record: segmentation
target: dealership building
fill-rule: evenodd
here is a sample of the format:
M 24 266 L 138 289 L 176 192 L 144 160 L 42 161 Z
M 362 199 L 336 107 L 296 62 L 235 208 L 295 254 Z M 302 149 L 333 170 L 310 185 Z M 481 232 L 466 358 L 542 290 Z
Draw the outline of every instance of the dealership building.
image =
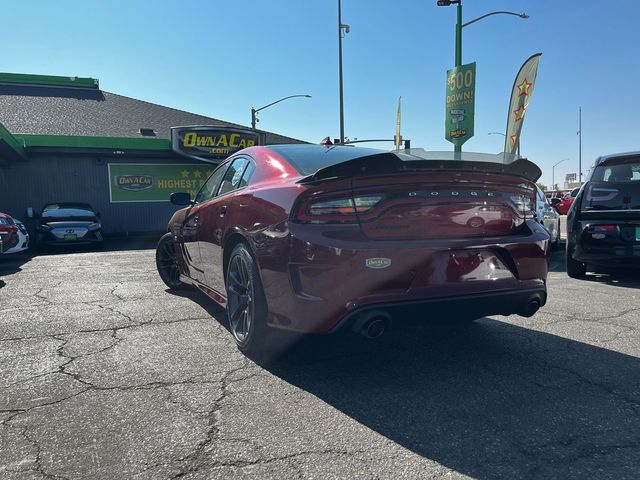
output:
M 189 191 L 194 194 L 221 159 L 244 147 L 259 144 L 302 143 L 295 139 L 119 95 L 101 90 L 97 79 L 0 73 L 0 211 L 23 220 L 28 206 L 38 212 L 46 203 L 67 202 L 89 203 L 101 215 L 104 234 L 119 235 L 159 232 L 165 229 L 167 220 L 177 208 L 167 201 L 172 191 Z

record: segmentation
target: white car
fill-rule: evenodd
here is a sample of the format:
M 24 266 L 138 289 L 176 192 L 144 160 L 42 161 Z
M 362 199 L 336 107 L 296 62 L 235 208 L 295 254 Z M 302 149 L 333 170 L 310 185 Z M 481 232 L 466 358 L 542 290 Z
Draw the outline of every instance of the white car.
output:
M 23 223 L 18 220 L 14 219 L 9 215 L 0 213 L 0 240 L 2 243 L 2 248 L 0 251 L 5 254 L 20 252 L 29 248 L 29 236 Z

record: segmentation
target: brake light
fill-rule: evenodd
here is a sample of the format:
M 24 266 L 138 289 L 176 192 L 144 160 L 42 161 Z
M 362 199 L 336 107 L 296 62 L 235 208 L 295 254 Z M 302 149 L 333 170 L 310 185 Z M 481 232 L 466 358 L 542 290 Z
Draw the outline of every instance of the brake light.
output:
M 594 225 L 588 227 L 589 231 L 601 231 L 599 232 L 615 231 L 617 230 L 617 226 L 613 225 Z
M 305 223 L 357 223 L 357 214 L 367 212 L 376 206 L 385 197 L 382 195 L 367 195 L 369 196 L 348 197 L 328 199 L 310 199 L 302 203 L 297 215 L 296 219 Z

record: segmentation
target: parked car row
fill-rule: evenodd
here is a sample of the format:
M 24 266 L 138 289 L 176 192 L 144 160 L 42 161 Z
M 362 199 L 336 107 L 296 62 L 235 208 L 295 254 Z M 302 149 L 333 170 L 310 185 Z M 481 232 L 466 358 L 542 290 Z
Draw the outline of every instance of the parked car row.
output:
M 51 203 L 44 206 L 40 213 L 31 208 L 26 209 L 26 217 L 31 222 L 32 232 L 31 238 L 24 224 L 6 213 L 0 213 L 0 253 L 13 253 L 23 251 L 31 246 L 40 249 L 62 245 L 89 245 L 99 248 L 104 246 L 100 216 L 88 203 Z
M 21 252 L 29 248 L 29 236 L 23 223 L 18 220 L 13 218 L 9 215 L 4 213 L 0 213 L 0 253 L 5 254 Z
M 551 198 L 550 203 L 556 210 L 559 214 L 563 215 L 567 214 L 577 195 L 580 189 L 581 188 L 575 188 L 569 192 L 559 197 L 555 197 Z

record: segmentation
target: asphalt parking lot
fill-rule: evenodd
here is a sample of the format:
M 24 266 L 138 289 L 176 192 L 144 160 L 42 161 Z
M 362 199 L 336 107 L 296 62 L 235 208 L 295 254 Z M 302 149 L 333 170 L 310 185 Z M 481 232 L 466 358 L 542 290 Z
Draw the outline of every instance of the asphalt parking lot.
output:
M 563 271 L 562 252 L 555 252 L 550 267 L 548 304 L 532 318 L 506 317 L 486 318 L 463 328 L 424 323 L 396 331 L 375 342 L 349 336 L 307 339 L 297 344 L 287 356 L 262 368 L 239 354 L 226 330 L 224 313 L 197 292 L 177 295 L 167 291 L 156 273 L 153 249 L 142 249 L 1 258 L 0 289 L 0 479 L 121 479 L 342 478 L 346 479 L 427 478 L 531 479 L 542 478 L 585 478 L 638 479 L 640 470 L 640 277 L 617 272 L 592 275 L 585 281 L 569 279 Z

